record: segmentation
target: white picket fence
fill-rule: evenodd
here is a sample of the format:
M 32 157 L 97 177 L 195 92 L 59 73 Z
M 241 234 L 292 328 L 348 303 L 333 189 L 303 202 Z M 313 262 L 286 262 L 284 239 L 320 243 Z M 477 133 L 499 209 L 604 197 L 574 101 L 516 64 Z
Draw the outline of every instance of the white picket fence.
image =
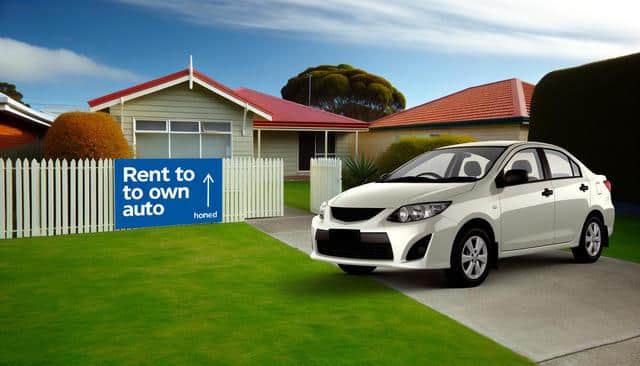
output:
M 276 159 L 233 158 L 223 160 L 223 222 L 238 222 L 250 218 L 282 216 L 284 211 L 284 180 L 283 159 Z
M 114 160 L 30 160 L 0 160 L 0 239 L 110 231 L 114 231 Z M 238 222 L 249 218 L 283 216 L 284 184 L 283 159 L 272 159 L 233 158 L 223 160 L 223 222 Z
M 109 231 L 113 230 L 113 160 L 70 160 L 51 160 L 25 160 L 0 160 L 0 239 Z
M 342 192 L 342 161 L 338 158 L 318 158 L 311 159 L 310 168 L 310 210 L 316 214 L 322 202 L 330 199 Z

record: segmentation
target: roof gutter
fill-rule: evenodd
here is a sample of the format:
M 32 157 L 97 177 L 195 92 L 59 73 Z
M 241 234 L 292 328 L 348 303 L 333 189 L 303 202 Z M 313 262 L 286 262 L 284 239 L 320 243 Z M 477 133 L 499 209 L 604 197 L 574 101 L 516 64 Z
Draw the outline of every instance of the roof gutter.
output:
M 306 127 L 308 128 L 300 127 L 276 127 L 258 126 L 254 126 L 254 130 L 277 131 L 297 131 L 318 132 L 322 132 L 326 131 L 331 132 L 366 132 L 370 131 L 366 128 L 345 128 L 325 127 L 327 128 L 319 127 Z
M 53 117 L 41 112 L 36 111 L 31 108 L 24 105 L 3 94 L 0 94 L 0 110 L 8 111 L 9 112 L 22 117 L 43 126 L 50 127 L 53 121 Z

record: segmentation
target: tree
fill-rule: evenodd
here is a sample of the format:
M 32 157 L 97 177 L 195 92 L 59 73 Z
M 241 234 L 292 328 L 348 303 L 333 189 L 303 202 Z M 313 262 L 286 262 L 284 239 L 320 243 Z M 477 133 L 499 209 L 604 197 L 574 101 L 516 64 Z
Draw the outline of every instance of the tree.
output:
M 16 85 L 6 82 L 0 82 L 0 92 L 1 92 L 13 99 L 29 107 L 31 107 L 30 106 L 22 101 L 23 95 L 23 94 L 18 91 L 16 87 Z
M 287 100 L 293 101 L 301 104 L 314 106 L 330 112 L 365 121 L 372 121 L 404 109 L 405 105 L 405 96 L 393 86 L 390 82 L 383 78 L 346 64 L 334 65 L 323 65 L 308 68 L 289 80 L 281 90 L 282 97 Z M 309 101 L 309 82 L 311 82 L 311 97 Z
M 44 139 L 44 156 L 48 159 L 80 159 L 127 158 L 132 157 L 132 153 L 118 123 L 108 114 L 101 112 L 67 112 L 58 116 L 47 132 Z

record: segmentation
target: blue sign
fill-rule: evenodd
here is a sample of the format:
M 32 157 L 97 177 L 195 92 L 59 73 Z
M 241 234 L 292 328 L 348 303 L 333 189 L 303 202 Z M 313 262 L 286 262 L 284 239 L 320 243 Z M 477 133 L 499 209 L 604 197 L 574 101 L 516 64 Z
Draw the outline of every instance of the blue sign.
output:
M 118 229 L 185 224 L 222 222 L 222 159 L 116 159 L 115 164 L 115 227 Z

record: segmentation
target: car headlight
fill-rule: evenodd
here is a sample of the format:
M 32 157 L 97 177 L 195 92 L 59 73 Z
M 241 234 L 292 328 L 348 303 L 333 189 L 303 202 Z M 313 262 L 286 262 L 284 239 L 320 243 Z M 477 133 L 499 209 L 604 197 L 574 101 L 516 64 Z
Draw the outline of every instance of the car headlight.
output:
M 426 203 L 409 205 L 401 207 L 392 213 L 388 218 L 389 221 L 399 222 L 403 223 L 417 221 L 432 217 L 444 211 L 452 202 L 433 202 L 431 203 Z
M 318 214 L 321 219 L 324 219 L 325 212 L 327 207 L 327 205 L 326 201 L 323 201 L 320 206 L 319 209 Z

